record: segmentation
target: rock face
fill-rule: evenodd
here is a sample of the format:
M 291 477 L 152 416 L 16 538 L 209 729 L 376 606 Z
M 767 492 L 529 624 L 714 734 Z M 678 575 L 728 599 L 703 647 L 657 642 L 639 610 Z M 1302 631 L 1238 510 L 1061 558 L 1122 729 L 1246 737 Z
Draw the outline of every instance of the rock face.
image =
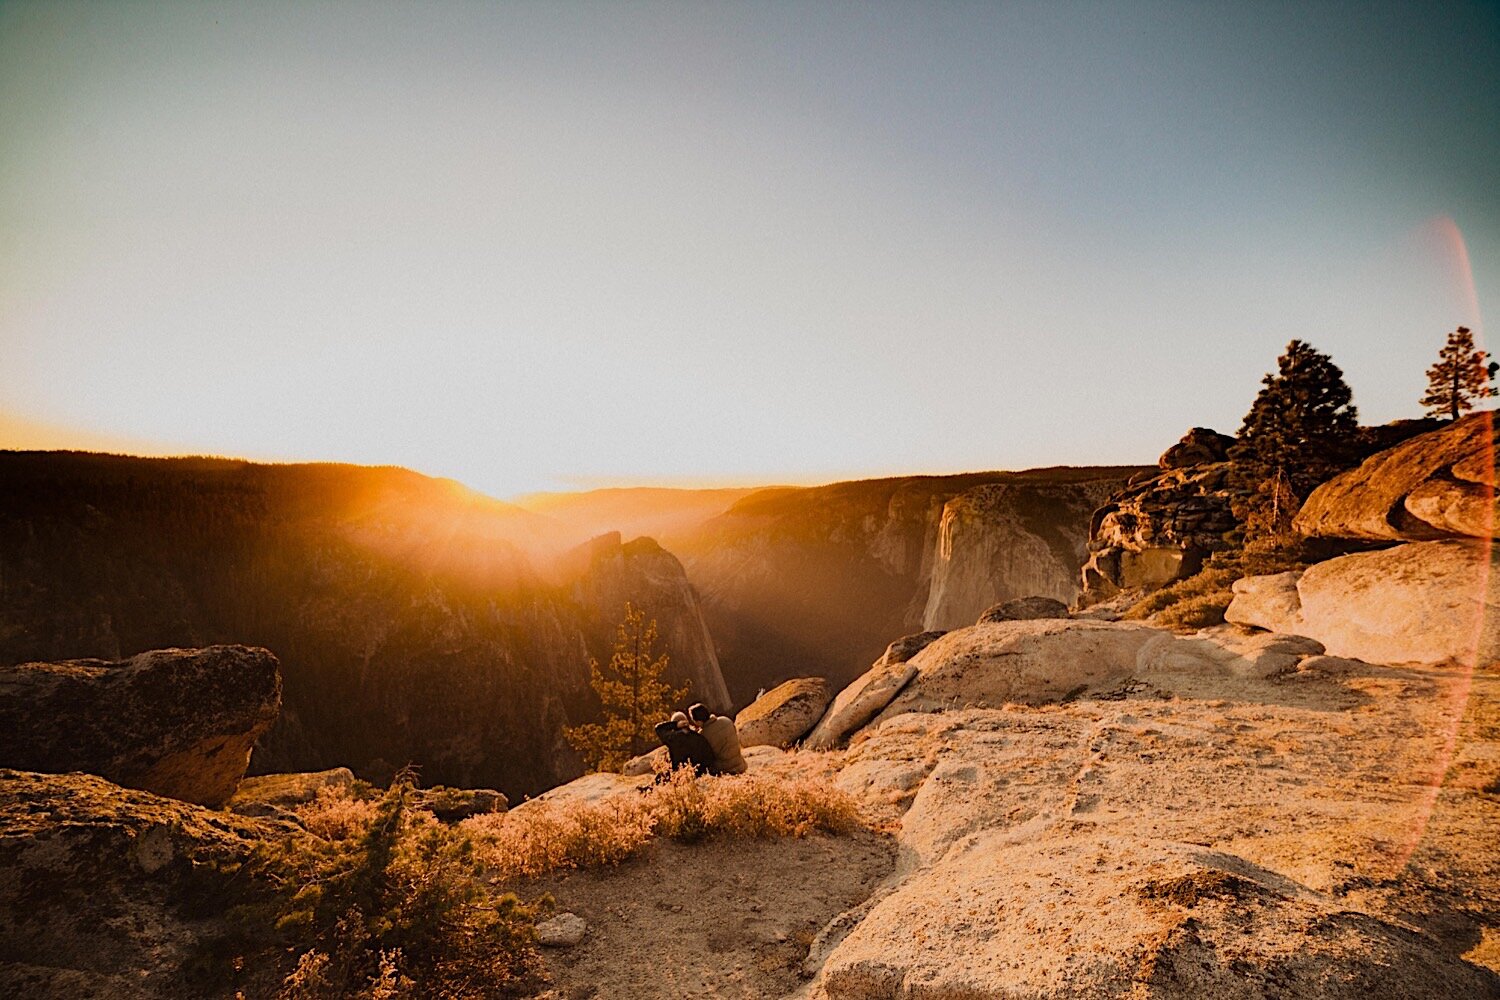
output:
M 1491 538 L 1496 537 L 1494 482 L 1494 453 L 1500 433 L 1492 411 L 1470 415 L 1443 428 L 1410 439 L 1369 458 L 1363 464 L 1330 480 L 1312 492 L 1295 518 L 1295 527 L 1305 535 L 1344 539 L 1419 541 L 1461 537 Z
M 780 685 L 758 698 L 737 715 L 735 721 L 742 746 L 770 745 L 784 748 L 792 745 L 808 733 L 823 715 L 833 696 L 824 678 L 795 678 Z
M 195 650 L 167 649 L 144 653 L 125 661 L 81 660 L 0 667 L 0 764 L 18 769 L 56 773 L 80 770 L 105 777 L 116 783 L 203 805 L 220 806 L 234 794 L 246 770 L 255 740 L 275 722 L 281 706 L 281 682 L 277 659 L 266 650 L 241 646 L 214 646 Z
M 85 773 L 56 775 L 0 770 L 0 996 L 45 998 L 146 998 L 233 995 L 233 990 L 213 989 L 192 979 L 195 959 L 201 961 L 202 938 L 215 929 L 205 919 L 222 913 L 232 883 L 246 883 L 235 871 L 250 857 L 265 829 L 253 821 L 119 786 Z
M 922 620 L 923 629 L 950 629 L 972 623 L 984 610 L 997 603 L 1037 595 L 1068 604 L 1079 595 L 1078 569 L 1087 558 L 1089 514 L 1109 495 L 1110 482 L 1098 482 L 1051 488 L 1043 498 L 1033 486 L 997 484 L 974 488 L 948 501 L 943 507 L 931 584 Z
M 1224 615 L 1229 622 L 1312 637 L 1322 643 L 1331 655 L 1384 663 L 1435 663 L 1448 661 L 1488 664 L 1500 661 L 1500 607 L 1491 584 L 1500 565 L 1484 544 L 1450 541 L 1403 544 L 1390 549 L 1347 555 L 1315 564 L 1303 572 L 1242 579 L 1234 584 L 1235 598 Z
M 657 621 L 661 645 L 672 652 L 667 678 L 677 683 L 689 683 L 691 701 L 701 701 L 717 712 L 729 712 L 732 704 L 697 596 L 678 559 L 650 538 L 638 538 L 624 544 L 617 532 L 595 538 L 584 549 L 586 564 L 571 588 L 574 599 L 592 612 L 591 619 L 604 625 L 607 638 L 600 638 L 594 645 L 609 647 L 614 638 L 614 625 L 623 619 L 626 602 L 634 602 Z
M 1234 495 L 1228 483 L 1229 465 L 1222 462 L 1208 465 L 1171 468 L 1145 480 L 1134 483 L 1114 495 L 1092 515 L 1089 545 L 1091 554 L 1082 571 L 1082 604 L 1104 601 L 1126 589 L 1154 589 L 1196 573 L 1208 555 L 1225 547 L 1224 536 L 1238 525 L 1229 505 Z
M 1066 604 L 1051 598 L 1033 596 L 1009 601 L 992 606 L 982 613 L 979 619 L 979 623 L 1042 619 L 1064 619 L 1071 616 Z
M 703 599 L 705 614 L 735 703 L 745 705 L 759 688 L 770 688 L 794 676 L 825 676 L 835 689 L 852 681 L 878 656 L 891 636 L 928 628 L 970 624 L 987 606 L 1008 598 L 1039 594 L 1072 599 L 1089 511 L 1140 469 L 1130 467 L 1039 470 L 846 482 L 808 489 L 779 488 L 756 491 L 691 533 L 679 535 L 673 545 Z
M 1158 464 L 1161 469 L 1178 469 L 1227 461 L 1229 448 L 1234 444 L 1236 439 L 1208 428 L 1194 427 L 1183 438 L 1160 456 Z

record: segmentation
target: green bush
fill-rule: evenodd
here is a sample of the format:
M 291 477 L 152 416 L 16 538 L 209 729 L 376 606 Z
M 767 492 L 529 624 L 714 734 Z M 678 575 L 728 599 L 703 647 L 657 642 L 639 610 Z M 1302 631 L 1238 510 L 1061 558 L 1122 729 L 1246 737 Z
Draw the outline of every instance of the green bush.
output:
M 398 780 L 371 811 L 355 800 L 328 794 L 306 809 L 333 837 L 286 842 L 267 863 L 279 876 L 283 889 L 275 927 L 300 954 L 297 966 L 282 984 L 281 1000 L 332 1000 L 345 997 L 382 998 L 412 995 L 435 998 L 498 998 L 525 994 L 541 981 L 542 965 L 534 940 L 534 920 L 543 902 L 527 906 L 512 894 L 497 894 L 484 883 L 471 841 L 434 821 L 429 813 L 409 809 L 410 780 Z

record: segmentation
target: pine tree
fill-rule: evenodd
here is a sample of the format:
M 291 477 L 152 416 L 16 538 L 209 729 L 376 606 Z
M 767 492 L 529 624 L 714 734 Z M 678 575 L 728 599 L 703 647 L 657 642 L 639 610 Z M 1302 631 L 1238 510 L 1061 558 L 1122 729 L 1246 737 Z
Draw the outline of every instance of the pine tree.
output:
M 1263 387 L 1242 424 L 1238 441 L 1228 452 L 1237 485 L 1248 491 L 1236 507 L 1250 535 L 1277 534 L 1288 529 L 1293 514 L 1313 488 L 1353 463 L 1356 456 L 1357 412 L 1340 369 L 1328 357 L 1300 340 L 1292 340 L 1278 361 L 1278 371 L 1264 376 Z
M 602 721 L 563 729 L 566 740 L 582 755 L 589 770 L 614 770 L 654 745 L 654 724 L 665 717 L 673 704 L 682 704 L 689 688 L 675 689 L 663 680 L 670 659 L 666 653 L 654 657 L 653 647 L 657 637 L 657 621 L 646 621 L 644 612 L 627 602 L 624 621 L 618 626 L 613 655 L 607 667 L 602 668 L 596 659 L 590 661 L 591 684 L 603 707 Z
M 1473 335 L 1468 327 L 1460 326 L 1449 335 L 1436 364 L 1427 370 L 1428 385 L 1426 393 L 1420 401 L 1430 416 L 1455 420 L 1474 406 L 1474 400 L 1494 397 L 1498 394 L 1491 383 L 1500 365 L 1489 360 L 1490 354 L 1476 348 Z

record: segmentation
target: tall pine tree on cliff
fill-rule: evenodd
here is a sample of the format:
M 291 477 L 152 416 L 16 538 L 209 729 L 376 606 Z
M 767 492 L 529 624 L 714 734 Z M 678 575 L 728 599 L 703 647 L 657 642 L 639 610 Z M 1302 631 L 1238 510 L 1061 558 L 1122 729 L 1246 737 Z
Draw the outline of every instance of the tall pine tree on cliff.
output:
M 1263 386 L 1243 422 L 1237 442 L 1229 451 L 1235 482 L 1249 493 L 1236 505 L 1250 535 L 1277 534 L 1289 528 L 1292 515 L 1314 487 L 1351 465 L 1356 457 L 1357 412 L 1341 370 L 1326 355 L 1300 340 L 1292 340 L 1278 361 L 1278 370 L 1265 376 Z
M 1492 383 L 1500 364 L 1490 361 L 1488 353 L 1476 348 L 1473 335 L 1468 327 L 1460 326 L 1449 335 L 1436 364 L 1427 370 L 1428 388 L 1419 403 L 1427 408 L 1429 416 L 1455 420 L 1474 406 L 1474 400 L 1495 397 L 1497 393 Z
M 675 689 L 664 679 L 670 657 L 653 652 L 658 633 L 656 620 L 647 621 L 644 611 L 627 602 L 624 620 L 618 625 L 614 652 L 608 665 L 603 667 L 595 660 L 590 662 L 591 684 L 601 703 L 603 715 L 599 722 L 564 728 L 564 737 L 577 750 L 590 770 L 613 770 L 655 745 L 654 724 L 665 718 L 673 704 L 679 704 L 686 698 L 689 688 Z

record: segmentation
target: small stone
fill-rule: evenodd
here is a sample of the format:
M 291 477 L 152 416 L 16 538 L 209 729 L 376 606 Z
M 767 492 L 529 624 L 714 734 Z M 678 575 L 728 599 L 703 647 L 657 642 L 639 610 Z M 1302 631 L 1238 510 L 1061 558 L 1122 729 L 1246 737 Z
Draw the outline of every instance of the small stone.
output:
M 537 942 L 543 946 L 569 948 L 581 943 L 587 930 L 587 923 L 583 918 L 571 912 L 565 912 L 536 925 Z

